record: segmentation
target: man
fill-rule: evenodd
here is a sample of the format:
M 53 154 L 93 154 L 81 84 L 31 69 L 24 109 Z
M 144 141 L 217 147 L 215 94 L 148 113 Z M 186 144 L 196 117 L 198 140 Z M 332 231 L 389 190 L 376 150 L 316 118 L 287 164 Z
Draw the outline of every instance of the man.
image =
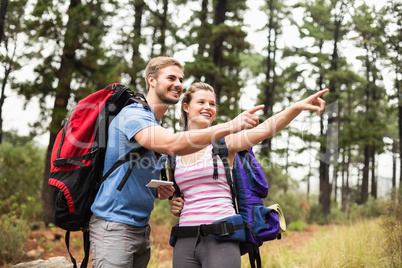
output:
M 146 110 L 141 104 L 132 104 L 124 108 L 112 121 L 109 127 L 108 147 L 106 152 L 104 174 L 120 158 L 136 147 L 142 146 L 148 150 L 136 163 L 130 176 L 121 191 L 116 190 L 130 164 L 126 163 L 115 170 L 101 186 L 92 208 L 93 215 L 90 222 L 90 239 L 92 251 L 92 261 L 93 267 L 147 267 L 150 257 L 150 245 L 149 241 L 150 229 L 148 223 L 156 195 L 163 200 L 172 195 L 175 189 L 171 186 L 158 187 L 158 194 L 155 189 L 145 186 L 152 179 L 158 179 L 160 172 L 166 160 L 166 155 L 158 158 L 156 153 L 172 155 L 183 155 L 195 152 L 205 147 L 209 144 L 231 133 L 254 127 L 258 124 L 258 119 L 253 113 L 263 107 L 261 105 L 243 113 L 230 122 L 198 131 L 173 133 L 162 127 L 160 121 L 170 105 L 177 103 L 183 90 L 182 83 L 184 79 L 183 68 L 179 62 L 169 57 L 158 57 L 151 60 L 146 67 L 145 76 L 148 93 L 146 99 L 152 111 Z

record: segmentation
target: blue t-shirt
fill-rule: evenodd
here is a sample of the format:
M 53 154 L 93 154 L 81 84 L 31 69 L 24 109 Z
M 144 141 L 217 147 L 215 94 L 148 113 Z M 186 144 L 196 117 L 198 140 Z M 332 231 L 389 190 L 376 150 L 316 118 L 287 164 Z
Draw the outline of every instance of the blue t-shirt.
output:
M 121 191 L 116 190 L 118 186 L 125 174 L 131 162 L 125 163 L 116 169 L 102 184 L 91 208 L 94 215 L 105 220 L 123 223 L 140 227 L 147 225 L 154 206 L 156 192 L 155 188 L 146 187 L 146 184 L 152 179 L 158 179 L 162 168 L 166 160 L 166 155 L 162 155 L 158 160 L 154 151 L 147 150 L 145 154 L 136 163 L 130 176 Z M 151 112 L 143 108 L 142 105 L 134 103 L 124 108 L 112 121 L 109 127 L 109 132 L 108 143 L 105 158 L 104 174 L 114 165 L 116 161 L 125 155 L 134 148 L 139 147 L 139 144 L 132 138 L 141 130 L 154 125 L 159 125 L 162 123 L 157 120 L 153 111 Z

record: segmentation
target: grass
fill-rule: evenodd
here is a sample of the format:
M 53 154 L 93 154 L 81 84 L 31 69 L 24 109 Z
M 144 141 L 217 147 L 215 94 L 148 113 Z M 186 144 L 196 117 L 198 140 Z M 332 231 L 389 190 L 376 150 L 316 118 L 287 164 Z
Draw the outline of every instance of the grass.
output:
M 380 225 L 380 219 L 364 221 L 346 226 L 334 226 L 331 228 L 323 228 L 307 241 L 302 247 L 298 248 L 290 247 L 285 245 L 275 249 L 275 241 L 268 242 L 262 246 L 261 250 L 263 267 L 270 268 L 287 268 L 291 267 L 306 268 L 311 268 L 340 267 L 344 268 L 383 267 L 391 267 L 384 249 L 384 245 L 386 237 Z M 248 260 L 248 256 L 242 256 L 242 267 L 250 267 Z M 285 235 L 283 239 L 288 239 Z M 292 240 L 292 235 L 288 237 Z

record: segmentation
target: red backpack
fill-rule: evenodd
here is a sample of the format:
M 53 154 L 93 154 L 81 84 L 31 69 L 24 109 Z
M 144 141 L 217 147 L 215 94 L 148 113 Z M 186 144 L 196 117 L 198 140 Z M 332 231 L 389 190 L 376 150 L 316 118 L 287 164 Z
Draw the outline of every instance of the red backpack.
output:
M 76 262 L 69 250 L 69 241 L 70 231 L 83 230 L 85 256 L 81 264 L 82 268 L 87 266 L 89 254 L 89 238 L 88 225 L 92 213 L 90 209 L 102 182 L 118 167 L 122 164 L 129 161 L 134 161 L 139 158 L 132 155 L 141 155 L 147 150 L 142 147 L 131 152 L 117 161 L 111 169 L 103 176 L 105 154 L 107 145 L 109 124 L 118 113 L 126 106 L 134 102 L 142 104 L 144 108 L 150 110 L 145 98 L 142 94 L 134 92 L 124 85 L 115 83 L 88 96 L 78 103 L 70 118 L 63 121 L 62 127 L 55 140 L 51 157 L 51 166 L 49 182 L 52 193 L 52 202 L 54 206 L 54 217 L 56 226 L 66 230 L 65 242 L 75 268 Z M 124 177 L 119 187 L 121 189 L 132 171 L 133 163 Z

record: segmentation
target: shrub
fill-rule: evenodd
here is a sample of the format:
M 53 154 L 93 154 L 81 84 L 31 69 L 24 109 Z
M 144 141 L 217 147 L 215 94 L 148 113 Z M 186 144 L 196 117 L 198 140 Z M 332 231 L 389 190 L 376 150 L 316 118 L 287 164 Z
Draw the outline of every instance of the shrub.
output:
M 364 219 L 377 218 L 384 214 L 385 201 L 382 199 L 376 199 L 370 196 L 368 200 L 365 204 L 360 205 L 354 204 L 351 205 L 350 216 L 351 221 L 356 221 Z
M 13 205 L 18 204 L 20 209 L 25 208 L 19 216 L 23 216 L 24 219 L 31 220 L 35 220 L 36 217 L 41 214 L 42 208 L 40 200 L 41 194 L 44 165 L 44 150 L 38 148 L 32 144 L 28 143 L 22 145 L 7 143 L 2 143 L 0 146 L 0 199 L 6 202 L 0 202 L 0 212 L 7 213 L 14 210 Z
M 323 212 L 322 207 L 320 204 L 314 204 L 312 205 L 311 206 L 309 216 L 309 223 L 313 223 L 321 225 L 326 224 L 326 217 Z
M 385 244 L 385 251 L 388 258 L 393 268 L 394 267 L 402 267 L 402 188 L 400 188 L 399 191 L 395 190 L 392 194 L 392 198 L 387 204 L 385 209 L 386 213 L 385 217 L 382 219 L 381 226 L 383 229 L 386 237 Z
M 166 200 L 162 200 L 156 199 L 155 202 L 154 209 L 152 212 L 151 217 L 151 221 L 156 224 L 161 225 L 173 226 L 174 225 L 178 223 L 179 218 L 174 216 L 171 212 L 171 207 L 168 201 Z
M 307 216 L 307 211 L 302 209 L 301 206 L 301 202 L 302 198 L 297 194 L 287 193 L 282 193 L 284 194 L 277 195 L 274 201 L 270 201 L 269 204 L 267 200 L 264 200 L 264 204 L 268 206 L 268 205 L 272 205 L 273 203 L 277 203 L 282 207 L 285 218 L 287 224 L 290 224 L 291 222 L 300 221 L 305 221 L 305 220 Z
M 328 222 L 332 224 L 343 224 L 347 222 L 347 216 L 345 212 L 341 211 L 342 210 L 338 207 L 333 207 L 331 210 L 328 218 Z
M 24 255 L 23 246 L 29 235 L 29 228 L 27 222 L 23 220 L 18 218 L 11 214 L 3 214 L 0 219 L 0 230 L 2 230 L 0 233 L 0 260 L 2 260 L 3 264 L 10 263 L 16 263 L 21 261 Z
M 303 221 L 295 221 L 288 224 L 287 225 L 287 229 L 292 230 L 299 231 L 303 231 L 306 227 L 306 223 Z

